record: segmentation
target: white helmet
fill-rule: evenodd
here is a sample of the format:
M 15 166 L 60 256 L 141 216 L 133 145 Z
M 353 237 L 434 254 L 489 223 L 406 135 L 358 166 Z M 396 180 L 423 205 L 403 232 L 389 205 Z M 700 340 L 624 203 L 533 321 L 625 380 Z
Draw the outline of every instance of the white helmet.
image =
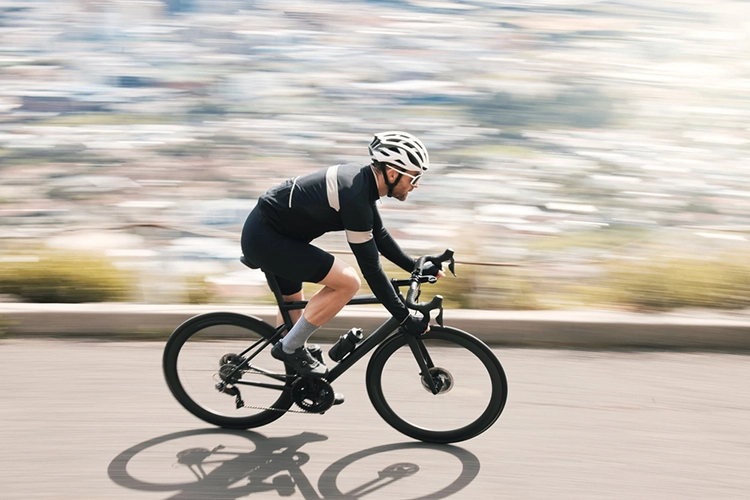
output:
M 429 169 L 429 158 L 428 153 L 425 147 L 419 139 L 409 133 L 397 131 L 388 131 L 375 134 L 373 140 L 369 146 L 370 155 L 373 162 L 379 162 L 387 164 L 402 170 L 418 171 L 423 172 Z

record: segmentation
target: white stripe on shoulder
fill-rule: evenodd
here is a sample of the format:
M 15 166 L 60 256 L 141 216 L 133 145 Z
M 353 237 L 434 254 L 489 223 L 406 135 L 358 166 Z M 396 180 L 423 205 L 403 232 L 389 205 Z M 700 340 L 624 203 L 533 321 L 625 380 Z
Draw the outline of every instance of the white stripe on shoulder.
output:
M 360 244 L 365 243 L 373 239 L 373 231 L 354 231 L 346 230 L 347 241 L 352 244 Z
M 290 191 L 288 208 L 292 208 L 292 197 L 294 190 L 296 186 L 297 180 L 300 177 L 298 176 L 293 179 L 293 184 L 291 189 Z
M 337 165 L 328 168 L 326 172 L 326 187 L 329 206 L 338 212 L 340 210 L 338 186 L 337 171 L 339 166 Z

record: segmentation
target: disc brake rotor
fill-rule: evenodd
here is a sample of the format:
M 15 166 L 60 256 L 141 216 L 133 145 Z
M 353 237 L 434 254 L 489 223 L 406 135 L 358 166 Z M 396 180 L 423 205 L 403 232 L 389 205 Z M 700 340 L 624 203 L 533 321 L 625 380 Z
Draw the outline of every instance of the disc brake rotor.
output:
M 429 371 L 427 376 L 423 376 L 421 380 L 423 386 L 428 392 L 432 393 L 427 377 L 428 376 L 432 378 L 433 383 L 437 389 L 437 394 L 444 394 L 448 392 L 452 389 L 454 381 L 450 372 L 443 368 L 437 367 L 432 367 Z

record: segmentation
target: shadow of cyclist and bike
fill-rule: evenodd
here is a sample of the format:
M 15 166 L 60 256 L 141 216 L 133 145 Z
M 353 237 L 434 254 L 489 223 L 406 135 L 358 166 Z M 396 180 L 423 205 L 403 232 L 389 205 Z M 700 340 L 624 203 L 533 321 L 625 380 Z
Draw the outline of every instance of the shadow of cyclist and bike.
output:
M 328 436 L 307 432 L 288 437 L 267 437 L 255 432 L 217 429 L 201 429 L 168 434 L 139 443 L 122 452 L 109 464 L 108 473 L 112 481 L 125 488 L 150 492 L 168 492 L 167 500 L 233 499 L 274 491 L 280 496 L 300 495 L 305 500 L 379 498 L 439 499 L 448 497 L 460 491 L 472 482 L 479 472 L 480 463 L 474 454 L 460 447 L 416 442 L 388 444 L 369 448 L 347 455 L 328 466 L 321 474 L 317 482 L 317 489 L 301 468 L 312 458 L 300 449 L 306 444 L 328 440 Z

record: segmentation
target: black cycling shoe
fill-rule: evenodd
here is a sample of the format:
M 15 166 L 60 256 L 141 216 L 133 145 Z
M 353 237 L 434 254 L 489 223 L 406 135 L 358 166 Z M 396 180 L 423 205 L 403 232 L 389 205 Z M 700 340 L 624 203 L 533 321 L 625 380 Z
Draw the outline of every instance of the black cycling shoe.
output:
M 325 377 L 328 371 L 325 365 L 313 357 L 310 353 L 304 346 L 297 349 L 291 354 L 285 352 L 282 347 L 281 342 L 277 342 L 271 349 L 271 355 L 275 358 L 282 361 L 294 369 L 297 374 L 301 376 L 316 377 Z

